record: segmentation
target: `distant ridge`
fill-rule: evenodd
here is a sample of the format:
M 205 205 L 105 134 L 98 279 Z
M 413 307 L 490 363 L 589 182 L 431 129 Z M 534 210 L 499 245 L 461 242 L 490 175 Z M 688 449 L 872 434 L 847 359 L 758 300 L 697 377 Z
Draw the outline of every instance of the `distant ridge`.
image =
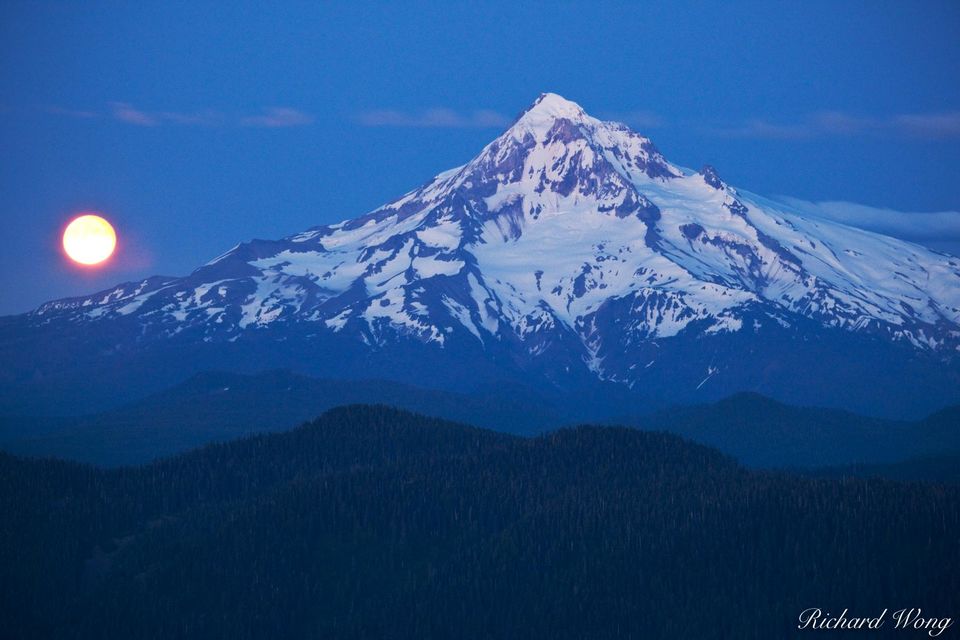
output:
M 319 380 L 283 370 L 254 375 L 209 372 L 119 409 L 78 418 L 54 420 L 8 417 L 1 422 L 0 449 L 27 455 L 58 457 L 109 466 L 143 463 L 210 443 L 230 440 L 250 434 L 289 430 L 336 406 L 357 403 L 379 403 L 514 434 L 530 435 L 578 423 L 605 422 L 674 433 L 716 448 L 746 464 L 761 467 L 815 468 L 857 464 L 892 464 L 913 458 L 960 453 L 960 406 L 948 408 L 915 422 L 884 420 L 831 409 L 790 406 L 754 393 L 740 393 L 711 404 L 672 407 L 655 411 L 624 398 L 612 403 L 609 398 L 538 394 L 527 388 L 502 386 L 468 394 L 423 389 L 394 382 Z M 32 435 L 41 426 L 44 433 Z

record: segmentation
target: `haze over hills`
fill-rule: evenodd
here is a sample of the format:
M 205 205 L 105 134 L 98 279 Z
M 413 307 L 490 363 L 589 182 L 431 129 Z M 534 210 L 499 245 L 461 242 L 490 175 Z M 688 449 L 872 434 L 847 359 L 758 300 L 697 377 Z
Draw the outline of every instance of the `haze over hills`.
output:
M 960 259 L 917 245 L 800 214 L 774 201 L 731 187 L 709 166 L 695 173 L 668 162 L 650 140 L 617 123 L 599 121 L 559 95 L 543 94 L 475 158 L 367 215 L 273 241 L 257 240 L 239 245 L 184 278 L 153 277 L 80 298 L 50 302 L 27 314 L 0 319 L 0 410 L 6 413 L 74 413 L 114 407 L 208 369 L 248 372 L 281 367 L 337 379 L 389 379 L 460 392 L 497 384 L 521 384 L 547 392 L 633 394 L 639 402 L 707 402 L 747 389 L 796 404 L 840 407 L 874 415 L 917 418 L 960 398 Z
M 214 442 L 228 441 L 247 435 L 292 429 L 335 407 L 350 404 L 383 404 L 511 433 L 530 434 L 572 422 L 571 413 L 564 412 L 554 398 L 538 397 L 526 388 L 504 388 L 471 394 L 429 390 L 397 382 L 320 380 L 285 371 L 273 371 L 255 375 L 209 372 L 197 375 L 180 384 L 114 410 L 80 417 L 37 419 L 8 417 L 0 434 L 0 449 L 23 455 L 55 457 L 108 466 L 145 463 Z
M 644 415 L 619 418 L 611 422 L 649 430 L 663 430 L 718 449 L 749 466 L 797 468 L 813 468 L 854 464 L 879 466 L 922 458 L 960 454 L 960 406 L 948 407 L 917 421 L 894 421 L 859 415 L 841 410 L 786 405 L 756 394 L 742 393 L 708 405 L 678 406 Z
M 617 404 L 605 396 L 598 397 L 537 394 L 524 387 L 502 387 L 471 394 L 423 389 L 401 383 L 318 380 L 282 370 L 249 376 L 222 372 L 200 374 L 178 385 L 118 409 L 77 418 L 7 418 L 0 422 L 0 449 L 22 455 L 63 458 L 105 466 L 142 464 L 213 442 L 221 442 L 252 434 L 289 430 L 334 407 L 354 403 L 380 403 L 512 434 L 529 435 L 566 426 L 598 421 L 675 434 L 716 448 L 750 467 L 812 469 L 842 465 L 872 465 L 880 472 L 889 464 L 912 461 L 922 457 L 960 455 L 960 406 L 950 407 L 918 421 L 896 421 L 863 416 L 840 410 L 790 406 L 755 394 L 741 393 L 715 403 L 661 408 L 634 404 L 629 397 Z M 939 470 L 930 477 L 951 477 Z

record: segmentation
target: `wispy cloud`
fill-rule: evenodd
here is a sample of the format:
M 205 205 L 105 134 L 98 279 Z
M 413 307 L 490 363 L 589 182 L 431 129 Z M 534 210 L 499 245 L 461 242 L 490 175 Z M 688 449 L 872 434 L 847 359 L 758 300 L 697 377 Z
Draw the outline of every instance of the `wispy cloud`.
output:
M 160 118 L 138 109 L 127 103 L 114 102 L 109 105 L 113 117 L 116 119 L 126 123 L 141 126 L 147 126 L 151 127 L 159 125 L 161 121 Z
M 244 126 L 274 128 L 301 126 L 313 123 L 313 117 L 306 113 L 297 109 L 286 107 L 272 107 L 267 109 L 261 115 L 247 116 L 240 118 L 240 124 Z
M 787 196 L 781 196 L 777 199 L 799 212 L 836 221 L 853 226 L 921 243 L 927 243 L 934 240 L 937 244 L 960 243 L 960 211 L 920 212 L 906 212 L 843 201 L 830 201 L 814 202 Z
M 909 138 L 935 140 L 960 138 L 960 111 L 933 113 L 899 114 L 885 117 L 873 117 L 861 116 L 838 111 L 823 111 L 814 113 L 794 122 L 779 122 L 766 119 L 753 119 L 740 124 L 706 128 L 707 133 L 725 137 L 775 139 L 798 139 L 831 136 L 893 135 Z
M 894 121 L 897 127 L 917 137 L 938 138 L 960 138 L 960 111 L 941 113 L 942 114 L 908 114 L 897 116 Z
M 512 119 L 500 113 L 490 110 L 476 110 L 466 113 L 446 108 L 435 108 L 419 112 L 411 112 L 389 109 L 365 111 L 356 115 L 355 120 L 364 126 L 377 127 L 453 128 L 502 128 L 510 125 Z
M 393 109 L 385 109 L 362 111 L 354 117 L 355 121 L 365 126 L 376 127 L 445 128 L 505 128 L 513 122 L 513 118 L 499 112 L 487 109 L 479 109 L 471 111 L 459 111 L 448 108 L 433 108 L 420 111 L 408 111 Z M 622 122 L 637 128 L 647 129 L 665 126 L 665 120 L 655 112 L 638 110 L 634 111 L 604 114 L 604 119 Z
M 105 112 L 69 109 L 57 106 L 43 108 L 46 112 L 57 115 L 83 119 L 106 117 L 127 124 L 143 127 L 157 127 L 166 125 L 208 127 L 231 126 L 274 128 L 304 126 L 312 123 L 315 119 L 306 112 L 290 107 L 271 107 L 263 109 L 259 113 L 232 115 L 210 109 L 191 112 L 159 111 L 142 109 L 126 102 L 110 102 Z

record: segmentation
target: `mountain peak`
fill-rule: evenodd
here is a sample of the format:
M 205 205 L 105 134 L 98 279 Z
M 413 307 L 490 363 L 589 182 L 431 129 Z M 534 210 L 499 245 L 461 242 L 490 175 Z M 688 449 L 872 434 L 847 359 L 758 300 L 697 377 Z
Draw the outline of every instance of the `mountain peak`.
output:
M 545 133 L 549 131 L 560 121 L 567 121 L 575 125 L 582 125 L 588 123 L 600 124 L 591 117 L 577 104 L 557 94 L 547 92 L 542 94 L 528 107 L 522 112 L 514 124 L 505 135 L 521 140 L 528 134 L 532 134 L 537 139 L 542 138 Z
M 555 93 L 546 92 L 541 94 L 527 110 L 525 110 L 523 116 L 528 116 L 543 117 L 555 119 L 563 118 L 572 119 L 580 119 L 587 115 L 579 105 Z
M 130 332 L 126 348 L 156 340 L 199 338 L 210 344 L 308 335 L 352 353 L 422 344 L 441 353 L 487 354 L 469 362 L 496 371 L 508 361 L 524 372 L 539 371 L 555 385 L 579 384 L 580 378 L 662 389 L 677 383 L 694 395 L 726 383 L 728 391 L 754 387 L 752 370 L 733 359 L 722 361 L 707 344 L 798 344 L 843 330 L 886 341 L 907 343 L 945 358 L 960 355 L 960 267 L 954 259 L 901 242 L 794 214 L 774 203 L 731 188 L 708 165 L 697 174 L 671 165 L 649 140 L 620 123 L 600 121 L 560 95 L 545 93 L 473 159 L 363 216 L 279 240 L 245 243 L 185 278 L 148 280 L 118 287 L 87 298 L 48 303 L 29 318 L 40 329 L 92 322 Z M 675 371 L 668 340 L 688 359 Z M 24 352 L 24 376 L 34 375 L 33 353 Z M 757 366 L 779 354 L 768 353 L 752 363 Z

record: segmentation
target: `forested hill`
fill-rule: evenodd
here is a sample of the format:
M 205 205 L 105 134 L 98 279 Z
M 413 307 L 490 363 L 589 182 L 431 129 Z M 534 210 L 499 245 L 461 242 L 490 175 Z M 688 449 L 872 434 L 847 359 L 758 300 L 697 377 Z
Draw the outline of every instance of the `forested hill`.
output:
M 800 611 L 811 606 L 876 616 L 883 608 L 922 607 L 929 615 L 956 616 L 960 602 L 960 489 L 932 484 L 903 484 L 878 480 L 805 478 L 746 470 L 721 453 L 670 435 L 615 428 L 581 427 L 526 440 L 382 407 L 355 406 L 337 409 L 296 430 L 216 445 L 143 467 L 103 471 L 70 463 L 0 456 L 0 618 L 8 637 L 227 638 L 791 638 Z

